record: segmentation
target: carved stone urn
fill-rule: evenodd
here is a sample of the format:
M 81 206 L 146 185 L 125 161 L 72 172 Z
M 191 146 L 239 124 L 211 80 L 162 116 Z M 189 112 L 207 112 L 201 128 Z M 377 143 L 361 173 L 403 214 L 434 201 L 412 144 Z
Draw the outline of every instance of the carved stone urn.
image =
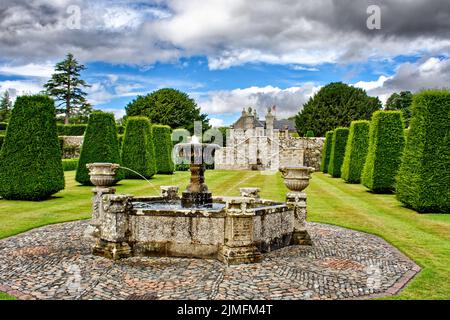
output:
M 90 180 L 96 187 L 103 188 L 107 188 L 115 184 L 115 177 L 116 171 L 120 166 L 119 164 L 107 163 L 91 163 L 86 165 L 89 171 Z
M 285 185 L 290 191 L 297 192 L 301 192 L 309 185 L 309 181 L 311 178 L 311 173 L 315 172 L 314 168 L 310 167 L 298 166 L 293 167 L 283 167 L 279 169 L 281 173 L 284 180 Z

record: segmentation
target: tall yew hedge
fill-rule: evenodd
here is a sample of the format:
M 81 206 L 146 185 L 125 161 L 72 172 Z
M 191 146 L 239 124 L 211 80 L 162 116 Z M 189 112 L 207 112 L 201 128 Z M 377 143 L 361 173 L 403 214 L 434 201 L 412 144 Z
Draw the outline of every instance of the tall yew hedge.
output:
M 347 183 L 359 183 L 361 175 L 365 162 L 368 150 L 370 122 L 365 120 L 361 120 L 359 121 L 354 121 L 351 123 L 349 135 L 347 142 L 343 165 L 341 171 L 341 176 Z
M 174 171 L 174 164 L 172 158 L 172 153 L 173 145 L 171 137 L 171 129 L 169 126 L 161 125 L 153 125 L 152 128 L 153 142 L 155 151 L 155 155 L 157 172 L 163 174 L 172 174 Z
M 445 90 L 427 90 L 414 95 L 412 110 L 412 116 L 402 163 L 397 178 L 396 193 L 399 200 L 407 206 L 421 212 L 450 212 L 450 92 Z
M 80 157 L 76 174 L 76 181 L 84 185 L 91 185 L 90 178 L 85 164 L 97 162 L 121 163 L 117 132 L 114 116 L 113 114 L 99 111 L 96 111 L 91 113 L 84 137 L 84 141 L 81 150 Z M 116 182 L 124 178 L 124 171 L 119 169 L 116 174 Z
M 45 95 L 19 96 L 15 103 L 3 146 L 0 152 L 0 196 L 5 199 L 16 200 L 43 200 L 64 188 L 64 174 L 61 159 L 61 153 L 57 133 L 55 116 L 56 112 L 53 100 Z
M 152 177 L 156 172 L 155 155 L 154 149 L 151 126 L 149 119 L 146 117 L 129 117 L 126 125 L 121 152 L 122 160 L 122 165 L 139 173 L 148 178 Z M 140 176 L 130 171 L 125 170 L 125 177 L 131 179 L 140 178 Z
M 346 145 L 348 137 L 349 132 L 349 128 L 338 127 L 340 128 L 335 129 L 333 136 L 330 157 L 328 168 L 328 173 L 333 177 L 337 178 L 341 176 L 341 169 L 345 153 Z
M 372 191 L 378 193 L 384 193 L 394 191 L 395 177 L 400 165 L 405 141 L 404 132 L 404 126 L 402 118 L 402 113 L 399 111 L 379 111 L 374 113 L 370 126 L 368 154 L 365 163 L 361 179 L 362 184 Z
M 323 173 L 327 173 L 328 172 L 328 168 L 331 151 L 334 132 L 335 131 L 328 131 L 326 134 L 326 138 L 323 147 L 322 152 L 320 169 Z

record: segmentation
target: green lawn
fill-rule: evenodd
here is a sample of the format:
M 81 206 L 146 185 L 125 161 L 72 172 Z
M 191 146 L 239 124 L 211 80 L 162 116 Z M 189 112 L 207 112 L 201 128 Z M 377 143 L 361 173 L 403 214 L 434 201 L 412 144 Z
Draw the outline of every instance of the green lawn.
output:
M 307 191 L 308 196 L 309 221 L 314 221 L 334 224 L 379 235 L 394 245 L 418 263 L 424 269 L 401 294 L 393 298 L 400 299 L 450 299 L 450 216 L 435 214 L 422 215 L 402 207 L 393 195 L 377 195 L 369 193 L 360 185 L 345 184 L 341 179 L 333 179 L 320 173 L 315 173 Z M 91 207 L 91 187 L 80 187 L 74 180 L 74 172 L 66 172 L 66 189 L 58 194 L 52 199 L 40 202 L 6 201 L 0 199 L 0 239 L 46 224 L 89 218 Z M 279 174 L 273 175 L 266 175 L 253 171 L 216 171 L 206 171 L 206 182 L 214 195 L 239 195 L 238 188 L 244 186 L 257 186 L 262 188 L 261 197 L 284 201 L 284 196 L 287 191 Z M 124 180 L 117 188 L 117 192 L 138 195 L 150 195 L 159 193 L 159 185 L 177 185 L 182 189 L 188 184 L 188 172 L 179 172 L 173 175 L 159 175 L 151 180 L 151 185 L 141 180 Z M 0 299 L 7 298 L 0 293 Z

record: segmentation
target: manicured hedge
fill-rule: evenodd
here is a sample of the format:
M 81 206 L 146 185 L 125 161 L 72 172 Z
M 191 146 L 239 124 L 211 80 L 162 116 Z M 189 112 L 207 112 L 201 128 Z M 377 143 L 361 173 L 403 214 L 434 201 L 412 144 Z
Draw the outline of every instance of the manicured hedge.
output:
M 94 111 L 90 116 L 83 143 L 81 150 L 80 158 L 76 174 L 76 181 L 84 185 L 91 185 L 91 184 L 86 164 L 96 162 L 121 163 L 120 158 L 120 153 L 114 116 L 112 113 L 106 113 L 99 111 Z M 116 181 L 120 181 L 124 176 L 123 170 L 117 170 L 116 177 Z
M 328 167 L 331 153 L 332 143 L 334 132 L 335 131 L 328 131 L 326 134 L 326 138 L 323 147 L 322 152 L 320 169 L 323 173 L 327 173 L 328 171 Z
M 306 134 L 306 137 L 315 137 L 314 131 L 310 130 L 308 130 Z
M 41 95 L 17 97 L 12 113 L 7 134 L 0 152 L 0 196 L 6 199 L 17 200 L 43 200 L 64 188 L 64 175 L 61 160 L 61 153 L 58 141 L 55 116 L 56 112 L 53 100 L 47 96 Z
M 361 175 L 365 162 L 368 150 L 370 122 L 365 120 L 355 121 L 351 123 L 349 135 L 347 142 L 343 165 L 341 171 L 341 176 L 347 183 L 359 183 Z
M 374 113 L 371 121 L 369 137 L 369 146 L 368 153 L 361 178 L 361 183 L 375 193 L 383 193 L 390 192 L 394 190 L 395 177 L 399 168 L 403 151 L 405 138 L 404 137 L 404 126 L 402 118 L 402 113 L 399 111 L 379 111 Z
M 153 143 L 151 125 L 149 119 L 146 117 L 128 117 L 127 125 L 125 131 L 121 153 L 122 157 L 122 165 L 139 173 L 145 177 L 150 178 L 156 173 L 155 154 Z M 130 171 L 125 170 L 125 177 L 131 179 L 141 178 L 140 176 Z
M 83 136 L 88 125 L 84 124 L 70 124 L 68 125 L 58 124 L 58 135 L 63 136 Z
M 412 116 L 407 141 L 401 166 L 397 178 L 396 191 L 398 199 L 408 207 L 421 212 L 450 212 L 450 96 L 450 92 L 445 90 L 430 90 L 419 93 L 414 96 L 412 108 Z
M 328 168 L 328 173 L 333 177 L 337 178 L 341 176 L 341 168 L 343 163 L 348 136 L 349 132 L 348 128 L 340 127 L 334 130 L 329 163 Z
M 78 165 L 78 159 L 63 159 L 62 162 L 63 170 L 66 171 L 73 171 L 77 169 Z
M 169 126 L 159 125 L 153 125 L 152 128 L 153 141 L 155 150 L 155 156 L 156 162 L 157 172 L 163 174 L 172 174 L 174 171 L 174 164 L 172 158 L 172 152 L 173 144 L 171 138 L 171 129 Z
M 6 131 L 8 124 L 4 122 L 0 122 L 0 131 Z

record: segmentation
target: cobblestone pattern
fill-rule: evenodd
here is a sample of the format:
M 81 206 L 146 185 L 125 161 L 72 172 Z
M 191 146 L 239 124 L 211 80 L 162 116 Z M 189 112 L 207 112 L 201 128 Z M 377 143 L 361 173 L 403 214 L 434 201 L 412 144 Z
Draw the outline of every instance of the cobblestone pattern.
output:
M 216 260 L 134 257 L 114 262 L 91 254 L 89 244 L 82 236 L 88 221 L 74 222 L 47 226 L 0 241 L 0 291 L 9 293 L 21 299 L 128 299 L 141 300 L 164 299 L 345 299 L 364 298 L 395 294 L 420 270 L 418 266 L 380 238 L 363 233 L 328 225 L 309 223 L 307 227 L 314 243 L 313 247 L 291 246 L 264 255 L 263 263 L 249 265 L 227 266 Z

